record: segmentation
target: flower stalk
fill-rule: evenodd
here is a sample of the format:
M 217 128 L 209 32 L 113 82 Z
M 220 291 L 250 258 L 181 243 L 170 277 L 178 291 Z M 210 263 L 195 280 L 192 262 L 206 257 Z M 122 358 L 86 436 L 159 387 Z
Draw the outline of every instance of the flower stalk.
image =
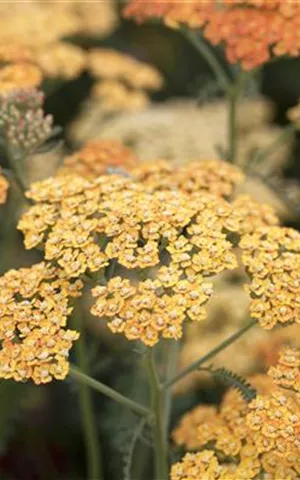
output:
M 164 397 L 157 371 L 153 348 L 146 355 L 146 365 L 151 393 L 151 408 L 153 412 L 153 435 L 154 441 L 155 463 L 155 478 L 161 480 L 168 480 L 168 459 L 167 438 L 165 429 L 164 414 Z
M 93 378 L 87 375 L 73 365 L 72 365 L 70 369 L 70 376 L 78 382 L 86 385 L 98 392 L 104 395 L 128 408 L 138 415 L 143 416 L 150 416 L 150 410 L 142 405 L 124 396 L 113 389 Z
M 82 424 L 85 440 L 86 454 L 87 470 L 88 478 L 98 480 L 103 480 L 103 476 L 100 447 L 97 430 L 97 426 L 93 404 L 92 394 L 88 384 L 81 382 L 79 384 L 79 404 Z M 88 355 L 85 335 L 78 315 L 73 317 L 73 319 L 76 327 L 81 330 L 81 336 L 79 341 L 75 345 L 75 351 L 78 365 L 82 372 L 88 373 Z
M 232 344 L 249 330 L 257 324 L 256 320 L 252 319 L 248 322 L 244 326 L 222 342 L 216 347 L 199 359 L 193 362 L 179 373 L 179 374 L 168 380 L 163 384 L 163 389 L 168 389 L 179 381 L 186 376 L 196 370 L 202 365 L 213 358 L 219 353 L 224 350 Z

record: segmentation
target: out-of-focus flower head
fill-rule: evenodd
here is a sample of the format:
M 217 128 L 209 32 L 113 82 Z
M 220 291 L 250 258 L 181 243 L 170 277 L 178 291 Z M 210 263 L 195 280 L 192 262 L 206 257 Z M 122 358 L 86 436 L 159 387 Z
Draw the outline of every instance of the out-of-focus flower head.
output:
M 92 96 L 96 101 L 100 102 L 103 110 L 111 112 L 126 110 L 136 110 L 143 109 L 150 101 L 147 91 L 158 90 L 163 86 L 163 80 L 161 74 L 152 66 L 140 61 L 121 52 L 110 49 L 97 48 L 90 50 L 87 62 L 87 66 L 90 72 L 97 80 L 92 91 Z
M 268 329 L 272 328 L 277 324 L 299 323 L 300 303 L 300 234 L 295 229 L 275 227 L 263 227 L 251 234 L 246 234 L 239 243 L 243 253 L 242 260 L 251 278 L 251 283 L 245 287 L 251 296 L 250 311 L 251 316 L 257 319 L 262 327 Z
M 88 67 L 92 75 L 97 78 L 109 80 L 120 80 L 126 83 L 133 88 L 144 90 L 157 90 L 162 87 L 163 81 L 161 74 L 153 67 L 130 56 L 114 50 L 108 49 L 103 49 L 99 48 L 90 51 L 88 59 Z
M 34 89 L 20 89 L 14 90 L 7 94 L 0 96 L 0 132 L 7 146 L 13 155 L 17 157 L 21 156 L 34 150 L 48 138 L 52 130 L 52 115 L 45 115 L 42 108 L 44 99 L 43 94 Z
M 173 0 L 162 1 L 158 0 L 149 1 L 139 0 L 131 0 L 124 10 L 125 17 L 134 18 L 139 22 L 143 22 L 149 18 L 161 18 L 170 27 L 177 28 L 183 25 L 193 29 L 202 28 L 204 37 L 214 45 L 223 44 L 227 58 L 232 63 L 240 62 L 244 69 L 250 70 L 265 63 L 274 57 L 278 57 L 283 55 L 296 56 L 300 55 L 300 42 L 298 34 L 298 28 L 300 16 L 300 7 L 298 2 L 287 2 L 283 0 L 268 0 L 264 1 L 248 0 L 195 0 L 183 3 Z
M 80 47 L 60 41 L 44 46 L 37 50 L 35 57 L 35 62 L 42 71 L 45 78 L 53 78 L 71 80 L 79 76 L 86 67 L 86 54 Z
M 7 197 L 8 183 L 4 176 L 1 173 L 1 167 L 0 170 L 0 204 L 6 203 L 5 202 Z
M 22 89 L 38 87 L 41 83 L 43 78 L 42 72 L 39 67 L 30 63 L 20 62 L 18 63 L 10 64 L 0 67 L 0 94 L 4 94 L 12 92 L 18 89 Z
M 76 174 L 88 179 L 93 179 L 108 172 L 110 168 L 130 169 L 136 165 L 136 158 L 132 151 L 121 143 L 117 141 L 109 140 L 96 140 L 89 142 L 80 150 L 69 156 L 65 157 L 62 167 L 59 171 L 59 175 Z
M 50 382 L 53 378 L 64 379 L 69 371 L 68 355 L 73 343 L 80 335 L 75 331 L 65 329 L 68 315 L 72 312 L 69 302 L 69 298 L 79 296 L 82 285 L 81 280 L 68 280 L 62 270 L 42 262 L 29 268 L 8 271 L 4 276 L 0 277 L 1 298 L 0 303 L 0 338 L 1 342 L 0 359 L 0 377 L 7 379 L 12 378 L 17 381 L 25 381 L 31 379 L 37 384 Z

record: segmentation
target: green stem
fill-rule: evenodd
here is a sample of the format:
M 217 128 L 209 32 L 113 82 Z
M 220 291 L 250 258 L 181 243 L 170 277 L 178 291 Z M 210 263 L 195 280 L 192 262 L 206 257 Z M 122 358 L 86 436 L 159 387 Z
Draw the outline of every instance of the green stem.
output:
M 249 330 L 256 324 L 256 320 L 252 319 L 247 323 L 240 329 L 232 335 L 225 340 L 220 344 L 205 355 L 191 364 L 180 372 L 180 373 L 164 383 L 163 388 L 167 389 L 171 387 L 176 383 L 187 375 L 198 369 L 201 365 L 205 363 L 214 357 L 219 353 L 228 347 Z
M 149 416 L 151 412 L 150 413 L 149 409 L 115 391 L 115 390 L 102 383 L 87 375 L 82 372 L 77 368 L 75 366 L 71 366 L 70 370 L 70 374 L 74 379 L 80 383 L 88 386 L 100 393 L 101 393 L 115 401 L 130 409 L 135 413 L 142 416 Z
M 177 371 L 178 357 L 180 349 L 180 341 L 173 340 L 169 340 L 166 349 L 165 347 L 166 357 L 166 365 L 165 380 L 167 381 L 174 377 Z M 164 390 L 164 398 L 165 426 L 166 436 L 168 433 L 171 412 L 172 408 L 172 393 L 171 389 Z
M 227 159 L 230 163 L 237 164 L 238 144 L 238 127 L 237 123 L 238 119 L 238 107 L 239 101 L 245 88 L 246 82 L 250 75 L 249 72 L 243 72 L 239 74 L 239 75 L 235 83 L 228 89 L 227 94 L 228 101 L 229 105 L 228 118 L 228 152 Z
M 146 356 L 146 363 L 151 393 L 151 406 L 154 418 L 153 428 L 155 459 L 155 471 L 156 473 L 155 480 L 168 480 L 168 460 L 167 441 L 165 433 L 164 416 L 163 394 L 157 372 L 153 349 L 151 349 Z
M 203 38 L 193 31 L 188 29 L 182 28 L 181 30 L 183 34 L 205 59 L 215 74 L 221 86 L 225 92 L 229 92 L 231 85 L 231 81 L 225 70 L 217 58 L 214 54 L 212 50 L 203 39 Z
M 93 401 L 90 388 L 87 384 L 80 383 L 79 388 L 79 403 L 81 415 L 82 425 L 84 431 L 87 463 L 88 477 L 91 480 L 102 480 L 103 478 L 100 448 L 97 431 L 97 427 L 93 405 Z M 74 316 L 75 327 L 81 331 L 81 336 L 79 341 L 75 345 L 75 352 L 80 369 L 84 372 L 88 372 L 88 354 L 87 347 L 84 336 L 84 332 L 79 318 Z

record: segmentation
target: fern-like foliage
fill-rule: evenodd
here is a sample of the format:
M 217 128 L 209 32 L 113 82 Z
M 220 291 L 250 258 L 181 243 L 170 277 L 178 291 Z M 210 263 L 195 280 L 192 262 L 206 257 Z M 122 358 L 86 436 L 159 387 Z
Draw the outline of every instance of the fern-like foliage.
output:
M 257 393 L 256 389 L 243 377 L 225 368 L 220 368 L 214 369 L 210 368 L 206 370 L 208 371 L 216 378 L 228 384 L 239 391 L 244 399 L 248 402 L 250 402 L 256 397 Z

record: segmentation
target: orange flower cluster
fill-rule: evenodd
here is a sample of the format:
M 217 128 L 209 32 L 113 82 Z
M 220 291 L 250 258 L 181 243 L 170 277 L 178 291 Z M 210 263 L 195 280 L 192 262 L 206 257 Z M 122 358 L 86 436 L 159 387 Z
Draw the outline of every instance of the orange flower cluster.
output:
M 19 63 L 13 63 L 5 65 L 0 66 L 0 93 L 4 94 L 20 88 L 31 88 L 36 87 L 40 85 L 43 77 L 42 72 L 39 67 L 35 65 L 30 63 L 21 62 Z
M 2 175 L 1 174 L 1 168 L 0 170 L 0 204 L 6 203 L 5 202 L 7 197 L 8 183 L 4 176 Z
M 69 371 L 68 355 L 73 343 L 80 335 L 75 331 L 65 329 L 67 318 L 72 310 L 69 305 L 69 298 L 79 296 L 82 285 L 81 281 L 71 281 L 67 279 L 63 271 L 42 262 L 29 268 L 8 271 L 0 280 L 1 297 L 0 302 L 0 338 L 2 346 L 0 353 L 0 377 L 7 379 L 12 378 L 17 381 L 23 381 L 31 379 L 37 384 L 50 382 L 53 378 L 58 379 L 64 379 Z
M 268 374 L 271 376 L 275 384 L 283 388 L 289 389 L 295 392 L 299 395 L 300 391 L 300 352 L 294 348 L 284 348 L 280 353 L 280 357 L 276 366 L 272 366 L 269 370 Z
M 108 110 L 137 109 L 145 107 L 150 102 L 146 90 L 158 90 L 162 87 L 163 81 L 162 77 L 158 71 L 153 67 L 145 63 L 139 61 L 127 55 L 114 50 L 97 48 L 90 51 L 88 58 L 88 68 L 93 76 L 100 80 L 95 84 L 93 91 L 93 95 L 103 103 L 103 107 Z
M 129 170 L 136 165 L 136 159 L 132 151 L 121 143 L 113 140 L 95 140 L 89 142 L 80 150 L 69 156 L 64 159 L 62 167 L 59 172 L 59 175 L 76 174 L 88 179 L 92 179 L 104 174 L 111 168 L 119 168 Z
M 263 227 L 258 229 L 253 233 L 248 234 L 243 237 L 239 245 L 243 251 L 242 260 L 251 278 L 251 284 L 245 287 L 251 296 L 250 312 L 252 317 L 257 319 L 263 328 L 270 329 L 278 323 L 285 324 L 294 322 L 299 324 L 300 302 L 300 233 L 290 228 L 275 227 Z
M 203 472 L 212 480 L 235 480 L 261 478 L 267 478 L 271 480 L 282 479 L 298 479 L 300 471 L 300 444 L 299 439 L 300 417 L 300 402 L 293 393 L 284 394 L 271 383 L 269 377 L 260 376 L 252 379 L 253 385 L 257 384 L 258 389 L 261 393 L 249 404 L 240 396 L 239 392 L 231 389 L 226 393 L 219 409 L 201 405 L 190 414 L 185 416 L 173 434 L 173 438 L 176 444 L 183 445 L 187 448 L 208 448 L 199 454 L 188 453 L 181 461 L 174 465 L 171 470 L 171 480 L 186 480 L 203 478 Z M 188 431 L 188 425 L 195 429 L 193 433 Z M 190 420 L 192 415 L 195 420 L 194 425 Z
M 184 25 L 194 29 L 203 28 L 204 37 L 214 45 L 222 43 L 225 47 L 225 53 L 230 63 L 240 62 L 244 69 L 250 70 L 267 62 L 273 57 L 285 55 L 296 56 L 300 55 L 300 39 L 298 34 L 300 18 L 300 6 L 298 2 L 288 2 L 284 0 L 204 0 L 193 0 L 186 2 L 179 2 L 175 0 L 154 0 L 150 1 L 140 0 L 131 0 L 124 12 L 125 17 L 133 17 L 140 23 L 151 17 L 162 18 L 166 24 L 174 28 Z

